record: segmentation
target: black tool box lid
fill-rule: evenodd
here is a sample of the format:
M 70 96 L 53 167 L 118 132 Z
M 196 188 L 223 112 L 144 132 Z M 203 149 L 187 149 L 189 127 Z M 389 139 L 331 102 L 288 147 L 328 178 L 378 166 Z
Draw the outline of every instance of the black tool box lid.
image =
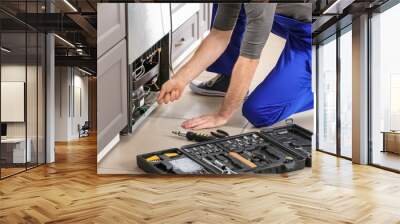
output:
M 273 161 L 267 165 L 254 168 L 249 168 L 244 166 L 233 171 L 240 173 L 279 173 L 297 170 L 304 168 L 306 166 L 311 168 L 311 142 L 312 132 L 297 125 L 292 122 L 287 122 L 287 125 L 273 128 L 265 128 L 258 132 L 245 133 L 224 138 L 194 144 L 186 145 L 180 148 L 159 151 L 147 154 L 139 155 L 137 157 L 138 166 L 146 172 L 155 173 L 165 173 L 157 167 L 158 163 L 148 163 L 145 158 L 154 155 L 159 155 L 168 152 L 178 152 L 183 156 L 185 156 L 199 164 L 211 173 L 218 173 L 218 171 L 202 160 L 202 156 L 198 157 L 193 153 L 192 149 L 197 148 L 201 148 L 201 150 L 210 150 L 206 147 L 216 147 L 225 152 L 236 151 L 235 144 L 233 140 L 237 138 L 250 137 L 258 138 L 259 142 L 254 144 L 274 150 L 279 159 Z M 289 162 L 282 158 L 288 158 L 285 156 L 294 157 Z

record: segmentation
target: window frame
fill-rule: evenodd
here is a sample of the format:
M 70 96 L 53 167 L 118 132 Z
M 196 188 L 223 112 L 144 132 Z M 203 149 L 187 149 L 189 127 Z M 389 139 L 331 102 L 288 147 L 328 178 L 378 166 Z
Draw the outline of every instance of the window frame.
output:
M 399 4 L 400 4 L 400 0 L 388 0 L 383 4 L 373 9 L 368 11 L 368 69 L 368 112 L 367 110 L 368 118 L 368 165 L 385 170 L 397 173 L 400 173 L 400 170 L 374 163 L 373 160 L 373 155 L 374 151 L 373 144 L 373 128 L 372 123 L 373 116 L 372 109 L 373 105 L 372 98 L 373 91 L 372 84 L 373 69 L 372 64 L 373 63 L 372 59 L 373 51 L 372 47 L 373 43 L 372 32 L 372 19 L 374 18 L 374 14 L 381 14 Z
M 25 143 L 25 164 L 24 169 L 5 176 L 3 176 L 2 169 L 3 169 L 0 165 L 0 181 L 38 167 L 47 163 L 47 158 L 47 86 L 47 47 L 48 43 L 47 35 L 48 33 L 39 30 L 27 24 L 22 21 L 18 21 L 23 24 L 24 29 L 19 32 L 25 35 L 25 92 L 24 103 L 25 137 L 24 135 Z M 28 81 L 27 77 L 28 73 L 28 34 L 32 34 L 36 36 L 36 50 L 36 59 L 34 63 L 36 67 L 35 71 L 36 75 L 36 92 L 34 93 L 36 98 L 36 122 L 34 122 L 36 126 L 36 136 L 33 137 L 37 140 L 36 151 L 36 161 L 28 167 L 27 156 L 28 128 L 27 91 L 27 85 Z M 43 85 L 42 88 L 44 88 L 42 94 L 44 97 L 42 100 L 44 113 L 43 117 L 39 118 L 39 83 L 38 81 L 39 71 L 38 67 L 41 65 L 43 66 L 41 72 Z M 45 155 L 41 155 L 43 162 L 39 162 L 39 119 L 44 119 L 42 121 L 44 126 L 43 129 L 43 147 L 42 151 Z M 45 2 L 47 6 L 47 1 L 42 1 L 36 0 L 32 2 L 37 3 L 36 7 L 37 13 L 39 10 L 39 2 Z M 39 64 L 39 53 L 41 51 L 44 62 L 43 64 Z M 2 57 L 0 53 L 0 83 L 2 79 L 1 73 L 2 63 Z M 2 39 L 2 34 L 9 32 L 0 30 L 0 46 Z M 13 15 L 8 12 L 0 7 L 0 10 L 8 15 Z M 41 42 L 43 49 L 39 49 L 39 41 Z M 2 148 L 0 144 L 0 157 L 1 155 Z M 27 7 L 25 4 L 25 11 L 27 11 Z M 48 8 L 46 5 L 46 12 L 48 12 Z M 22 2 L 27 3 L 27 0 Z M 40 35 L 43 38 L 39 38 Z M 1 105 L 0 108 L 1 111 Z
M 324 153 L 346 159 L 347 160 L 352 160 L 352 158 L 342 155 L 341 150 L 341 119 L 340 114 L 341 110 L 340 105 L 341 101 L 340 96 L 341 68 L 340 59 L 341 61 L 340 48 L 341 36 L 347 33 L 352 31 L 352 23 L 350 23 L 343 27 L 344 28 L 339 29 L 333 34 L 326 38 L 318 42 L 316 46 L 316 107 L 316 150 Z M 319 76 L 320 69 L 319 64 L 320 59 L 319 56 L 319 49 L 321 44 L 330 42 L 331 41 L 336 41 L 336 84 L 335 82 L 336 88 L 336 153 L 329 152 L 319 147 L 319 126 L 320 122 L 319 113 L 319 109 L 320 109 L 318 100 L 320 95 Z

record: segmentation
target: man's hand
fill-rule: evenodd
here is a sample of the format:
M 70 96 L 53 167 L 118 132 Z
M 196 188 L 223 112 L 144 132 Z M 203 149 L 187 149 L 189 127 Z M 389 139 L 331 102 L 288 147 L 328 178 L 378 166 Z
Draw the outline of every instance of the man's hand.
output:
M 159 104 L 167 104 L 174 101 L 179 99 L 184 89 L 187 84 L 184 81 L 177 78 L 172 78 L 162 85 L 162 87 L 160 91 L 160 93 L 157 100 Z
M 218 127 L 226 124 L 229 119 L 229 117 L 223 116 L 221 114 L 217 113 L 215 114 L 205 115 L 195 118 L 193 118 L 184 122 L 183 122 L 181 126 L 186 129 L 198 130 L 203 129 Z
M 173 78 L 168 81 L 163 85 L 161 89 L 160 94 L 157 100 L 159 104 L 167 103 L 172 102 L 180 98 L 183 91 L 184 87 L 194 79 L 218 58 L 224 51 L 228 45 L 232 31 L 232 30 L 227 31 L 223 31 L 212 29 L 209 34 L 202 42 L 190 60 L 175 74 Z
M 245 97 L 250 85 L 252 80 L 259 61 L 258 59 L 250 59 L 239 56 L 239 57 L 234 67 L 229 87 L 227 93 L 225 97 L 222 105 L 218 112 L 214 114 L 206 115 L 188 120 L 182 123 L 182 127 L 186 129 L 200 130 L 201 129 L 212 128 L 224 125 L 241 105 Z

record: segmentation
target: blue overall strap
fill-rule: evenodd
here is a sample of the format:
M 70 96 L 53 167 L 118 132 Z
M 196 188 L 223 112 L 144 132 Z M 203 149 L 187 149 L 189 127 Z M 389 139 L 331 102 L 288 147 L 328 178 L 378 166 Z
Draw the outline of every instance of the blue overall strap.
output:
M 231 37 L 230 42 L 227 47 L 223 54 L 211 65 L 207 69 L 207 71 L 224 75 L 231 75 L 233 68 L 234 64 L 235 64 L 240 53 L 240 48 L 246 26 L 246 16 L 245 11 L 243 5 L 241 10 Z M 212 13 L 212 25 L 219 5 L 214 3 Z
M 285 46 L 276 65 L 263 82 L 258 85 L 256 89 L 252 92 L 243 106 L 243 114 L 255 127 L 268 126 L 285 119 L 295 113 L 301 112 L 313 108 L 313 94 L 311 88 L 312 58 L 312 48 L 311 23 L 305 23 L 279 15 L 275 15 L 272 32 L 286 40 Z

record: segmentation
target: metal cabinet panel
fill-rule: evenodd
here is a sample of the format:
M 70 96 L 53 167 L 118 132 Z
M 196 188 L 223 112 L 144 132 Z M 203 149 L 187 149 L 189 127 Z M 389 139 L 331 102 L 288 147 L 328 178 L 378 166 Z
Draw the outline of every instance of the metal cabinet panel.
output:
M 175 59 L 189 47 L 193 43 L 197 40 L 199 36 L 198 33 L 198 15 L 197 13 L 194 15 L 173 33 L 172 38 L 172 59 Z
M 127 18 L 128 28 L 128 40 L 129 46 L 128 59 L 128 63 L 130 64 L 141 55 L 166 35 L 168 35 L 170 30 L 169 8 L 169 4 L 165 3 L 141 3 L 139 4 L 128 4 L 128 14 Z
M 127 102 L 127 73 L 126 50 L 126 41 L 124 39 L 113 48 L 104 54 L 97 62 L 97 112 L 97 123 L 98 127 L 97 142 L 98 153 L 101 152 L 108 143 L 126 126 L 128 121 Z
M 97 28 L 97 57 L 99 57 L 107 51 L 120 41 L 126 36 L 126 32 L 125 3 L 103 3 L 98 5 Z

